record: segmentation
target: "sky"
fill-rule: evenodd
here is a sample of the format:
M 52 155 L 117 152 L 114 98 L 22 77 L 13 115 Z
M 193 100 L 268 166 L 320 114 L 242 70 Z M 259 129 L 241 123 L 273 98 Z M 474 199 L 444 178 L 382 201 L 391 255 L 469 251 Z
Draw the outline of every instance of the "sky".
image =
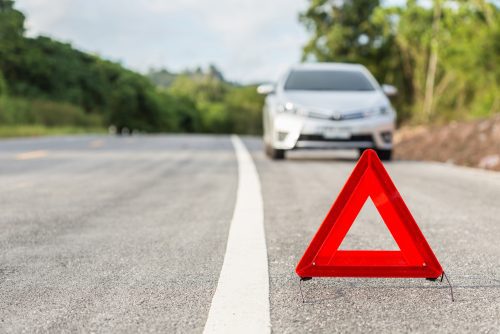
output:
M 244 83 L 274 80 L 290 65 L 300 61 L 301 48 L 307 40 L 307 31 L 298 21 L 298 13 L 308 5 L 306 0 L 99 0 L 17 0 L 15 6 L 27 16 L 26 26 L 29 36 L 45 35 L 67 42 L 80 49 L 97 54 L 107 59 L 121 62 L 124 66 L 145 73 L 151 68 L 166 68 L 172 71 L 180 71 L 187 68 L 204 67 L 212 63 L 221 69 L 227 79 Z
M 304 26 L 299 23 L 297 15 L 308 6 L 309 0 L 16 0 L 16 5 L 27 17 L 26 25 L 29 36 L 45 35 L 69 43 L 80 49 L 120 63 L 129 68 L 144 73 L 153 68 L 164 68 L 175 72 L 215 64 L 229 80 L 244 83 L 274 81 L 291 65 L 300 61 L 302 48 L 309 36 Z M 401 5 L 407 0 L 383 0 L 384 5 Z

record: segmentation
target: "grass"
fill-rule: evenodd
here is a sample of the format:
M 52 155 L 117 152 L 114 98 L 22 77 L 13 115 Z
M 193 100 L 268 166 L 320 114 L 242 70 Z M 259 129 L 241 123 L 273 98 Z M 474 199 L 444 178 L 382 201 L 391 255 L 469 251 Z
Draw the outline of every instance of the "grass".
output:
M 60 135 L 81 134 L 86 134 L 107 133 L 107 130 L 103 128 L 93 128 L 75 127 L 65 126 L 49 127 L 41 125 L 19 125 L 1 126 L 0 124 L 0 138 L 19 137 L 27 137 L 50 136 Z

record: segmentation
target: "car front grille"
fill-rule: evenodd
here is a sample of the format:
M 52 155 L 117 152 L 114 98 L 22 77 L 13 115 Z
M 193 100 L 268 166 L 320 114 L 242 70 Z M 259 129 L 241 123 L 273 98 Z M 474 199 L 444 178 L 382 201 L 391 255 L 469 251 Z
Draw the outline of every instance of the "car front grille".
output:
M 313 118 L 322 119 L 326 119 L 334 121 L 341 121 L 348 120 L 361 119 L 366 117 L 365 113 L 363 112 L 357 112 L 346 114 L 342 114 L 334 116 L 329 116 L 319 113 L 313 111 L 309 111 L 307 115 L 308 117 Z
M 340 120 L 348 120 L 357 119 L 366 118 L 365 113 L 361 112 L 357 112 L 355 113 L 345 114 L 340 117 Z
M 298 141 L 319 141 L 340 142 L 373 142 L 373 138 L 372 135 L 353 135 L 349 138 L 345 139 L 336 138 L 334 139 L 326 138 L 322 135 L 313 135 L 301 134 L 299 137 Z

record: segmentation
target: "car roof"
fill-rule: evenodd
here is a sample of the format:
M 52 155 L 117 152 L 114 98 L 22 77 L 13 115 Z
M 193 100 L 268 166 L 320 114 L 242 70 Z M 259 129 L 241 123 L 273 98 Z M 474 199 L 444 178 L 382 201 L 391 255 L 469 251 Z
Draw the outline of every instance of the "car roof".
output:
M 294 65 L 290 68 L 293 70 L 359 70 L 367 70 L 364 66 L 360 64 L 348 63 L 338 63 L 332 62 L 328 63 L 324 62 L 325 63 L 303 63 Z

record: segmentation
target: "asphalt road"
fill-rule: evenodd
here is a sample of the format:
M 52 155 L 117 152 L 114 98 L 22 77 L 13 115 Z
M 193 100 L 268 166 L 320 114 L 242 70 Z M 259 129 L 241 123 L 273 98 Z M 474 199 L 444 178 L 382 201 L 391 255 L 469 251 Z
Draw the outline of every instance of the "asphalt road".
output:
M 238 193 L 238 163 L 230 136 L 151 136 L 127 137 L 84 136 L 5 140 L 0 141 L 0 333 L 39 332 L 127 332 L 202 333 L 207 319 L 225 257 L 227 241 Z M 436 163 L 394 162 L 385 165 L 452 283 L 456 301 L 451 303 L 449 287 L 444 283 L 415 279 L 314 279 L 303 284 L 305 304 L 301 299 L 294 268 L 352 169 L 356 156 L 347 152 L 294 152 L 287 161 L 273 162 L 263 156 L 261 140 L 244 137 L 243 142 L 250 152 L 260 180 L 264 215 L 263 221 L 268 262 L 270 327 L 274 333 L 333 332 L 468 332 L 500 333 L 500 174 Z M 341 246 L 346 249 L 397 248 L 372 205 L 366 205 Z

